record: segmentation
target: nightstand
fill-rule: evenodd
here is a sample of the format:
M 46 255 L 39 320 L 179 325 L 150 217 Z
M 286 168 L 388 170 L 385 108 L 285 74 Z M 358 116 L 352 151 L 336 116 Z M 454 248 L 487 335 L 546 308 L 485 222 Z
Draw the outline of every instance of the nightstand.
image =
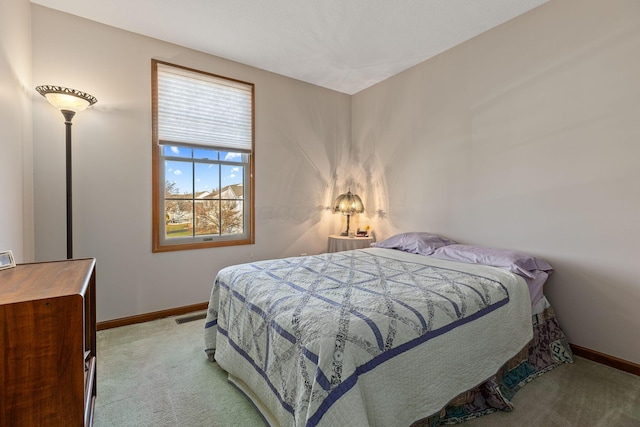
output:
M 328 243 L 328 252 L 335 252 L 358 249 L 369 248 L 373 241 L 373 237 L 358 237 L 352 236 L 330 235 Z

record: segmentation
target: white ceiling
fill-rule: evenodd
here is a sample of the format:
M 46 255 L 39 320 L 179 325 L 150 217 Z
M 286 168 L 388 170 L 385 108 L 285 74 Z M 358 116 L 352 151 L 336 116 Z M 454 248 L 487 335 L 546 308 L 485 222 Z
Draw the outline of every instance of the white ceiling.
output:
M 349 94 L 356 93 L 542 4 L 549 0 L 90 0 L 30 0 L 35 3 L 119 28 L 201 51 Z

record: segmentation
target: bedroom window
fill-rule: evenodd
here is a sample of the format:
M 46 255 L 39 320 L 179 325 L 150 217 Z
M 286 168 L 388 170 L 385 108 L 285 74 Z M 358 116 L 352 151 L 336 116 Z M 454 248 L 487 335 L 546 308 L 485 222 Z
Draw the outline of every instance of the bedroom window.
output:
M 254 151 L 253 106 L 254 84 L 247 83 L 159 61 L 152 60 L 153 168 L 153 252 L 158 252 L 246 244 L 254 244 Z

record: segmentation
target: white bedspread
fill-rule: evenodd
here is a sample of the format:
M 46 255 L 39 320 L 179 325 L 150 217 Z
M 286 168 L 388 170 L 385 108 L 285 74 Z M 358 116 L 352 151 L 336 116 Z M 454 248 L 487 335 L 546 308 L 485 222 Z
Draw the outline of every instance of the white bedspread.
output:
M 445 261 L 388 249 L 372 248 L 360 250 L 265 261 L 225 268 L 219 272 L 212 291 L 205 329 L 206 350 L 255 403 L 270 424 L 285 426 L 407 426 L 438 411 L 457 395 L 484 382 L 532 339 L 531 306 L 527 285 L 521 277 L 497 268 Z

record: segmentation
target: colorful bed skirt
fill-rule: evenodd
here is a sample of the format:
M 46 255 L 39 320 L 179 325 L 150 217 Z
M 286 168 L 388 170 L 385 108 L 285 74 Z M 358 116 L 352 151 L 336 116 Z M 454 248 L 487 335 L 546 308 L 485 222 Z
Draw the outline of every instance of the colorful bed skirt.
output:
M 458 396 L 438 413 L 413 423 L 411 427 L 430 427 L 459 423 L 501 410 L 510 411 L 515 408 L 511 400 L 518 390 L 530 381 L 559 365 L 563 363 L 573 363 L 573 356 L 567 339 L 558 324 L 552 307 L 548 307 L 542 312 L 532 317 L 534 333 L 534 338 L 523 350 L 504 365 L 496 374 L 480 385 Z

